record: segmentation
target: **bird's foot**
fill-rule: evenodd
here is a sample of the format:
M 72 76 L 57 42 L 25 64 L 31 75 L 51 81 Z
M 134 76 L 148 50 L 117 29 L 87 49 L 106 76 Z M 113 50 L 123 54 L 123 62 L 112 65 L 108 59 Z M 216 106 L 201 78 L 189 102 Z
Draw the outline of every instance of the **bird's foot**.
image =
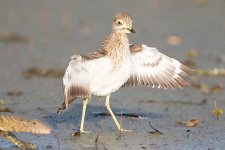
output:
M 88 133 L 92 133 L 90 131 L 80 130 L 78 131 L 77 131 L 71 135 L 75 137 L 80 137 L 81 135 L 82 134 L 86 133 L 84 134 Z
M 82 129 L 81 128 L 79 132 L 82 134 L 85 133 L 91 133 L 91 131 L 86 131 Z
M 78 132 L 82 133 L 86 133 L 86 131 L 82 129 Z

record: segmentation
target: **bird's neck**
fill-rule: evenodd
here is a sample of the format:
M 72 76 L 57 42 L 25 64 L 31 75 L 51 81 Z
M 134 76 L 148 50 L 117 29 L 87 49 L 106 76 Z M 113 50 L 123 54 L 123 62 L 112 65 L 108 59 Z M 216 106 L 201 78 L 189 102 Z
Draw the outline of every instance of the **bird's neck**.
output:
M 101 48 L 101 50 L 106 51 L 108 56 L 109 56 L 115 60 L 116 61 L 121 61 L 123 58 L 125 56 L 129 54 L 130 54 L 129 47 L 129 41 L 126 33 L 122 33 L 112 32 L 105 40 L 102 45 Z

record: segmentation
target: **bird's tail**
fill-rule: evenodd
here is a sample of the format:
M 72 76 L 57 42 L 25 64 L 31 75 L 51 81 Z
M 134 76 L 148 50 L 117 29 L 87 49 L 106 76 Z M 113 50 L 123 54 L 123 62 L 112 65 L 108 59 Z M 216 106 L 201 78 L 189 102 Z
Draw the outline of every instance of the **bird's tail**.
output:
M 75 99 L 64 100 L 64 101 L 61 105 L 61 106 L 57 111 L 58 116 L 60 114 L 67 108 L 69 107 L 67 106 L 77 98 L 73 98 Z
M 57 110 L 57 114 L 59 115 L 60 114 L 66 109 L 64 102 L 63 102 L 61 107 Z

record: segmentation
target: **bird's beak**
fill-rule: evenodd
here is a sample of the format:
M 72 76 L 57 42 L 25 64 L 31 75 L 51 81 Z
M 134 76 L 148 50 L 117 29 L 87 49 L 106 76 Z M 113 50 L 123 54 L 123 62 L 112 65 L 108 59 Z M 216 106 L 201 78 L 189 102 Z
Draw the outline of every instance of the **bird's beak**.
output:
M 135 30 L 132 28 L 127 28 L 129 31 L 135 34 Z

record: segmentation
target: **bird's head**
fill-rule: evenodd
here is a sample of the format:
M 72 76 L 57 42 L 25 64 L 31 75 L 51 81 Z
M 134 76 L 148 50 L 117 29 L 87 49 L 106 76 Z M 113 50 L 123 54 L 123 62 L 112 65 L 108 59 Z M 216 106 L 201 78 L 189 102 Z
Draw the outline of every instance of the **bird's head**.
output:
M 135 33 L 134 29 L 132 27 L 132 23 L 133 21 L 130 15 L 124 12 L 119 12 L 121 13 L 117 13 L 114 18 L 112 25 L 112 28 L 114 32 L 119 33 Z

